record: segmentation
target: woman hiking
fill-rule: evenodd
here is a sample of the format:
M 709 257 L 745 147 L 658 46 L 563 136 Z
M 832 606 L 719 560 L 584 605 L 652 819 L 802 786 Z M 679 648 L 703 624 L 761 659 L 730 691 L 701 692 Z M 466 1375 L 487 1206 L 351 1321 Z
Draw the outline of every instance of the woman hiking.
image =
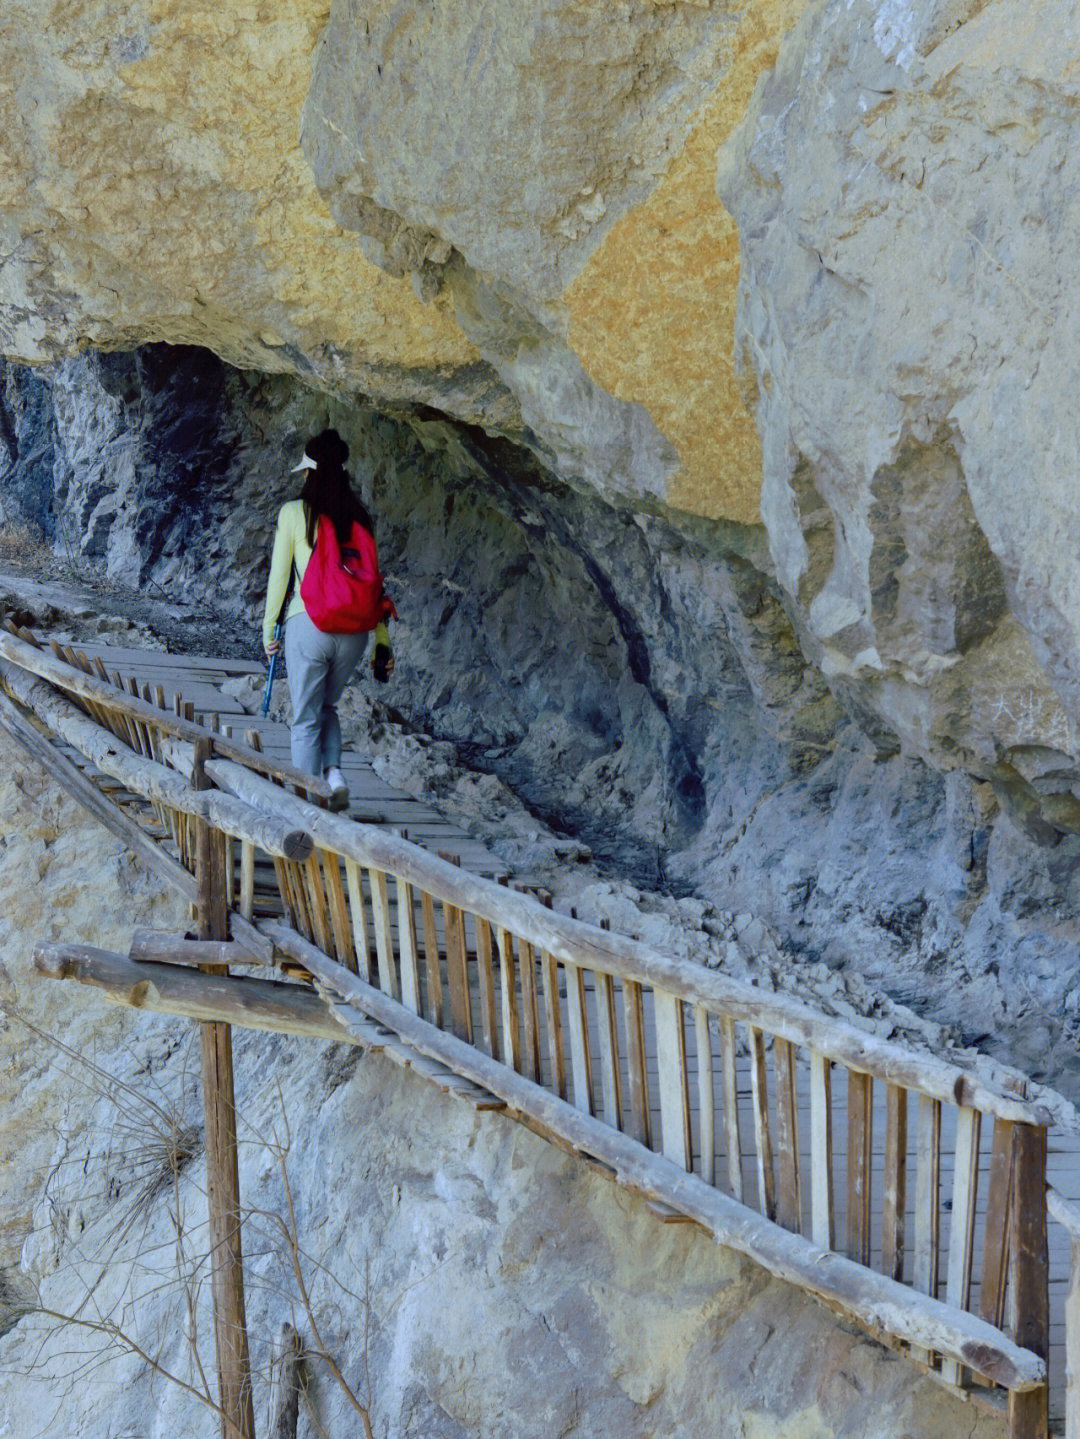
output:
M 375 566 L 372 517 L 353 491 L 345 467 L 349 450 L 335 429 L 327 429 L 307 442 L 301 462 L 293 471 L 306 473 L 300 497 L 283 505 L 277 519 L 262 628 L 263 647 L 269 658 L 283 647 L 275 632 L 293 580 L 296 584 L 285 614 L 283 645 L 292 706 L 291 755 L 293 765 L 326 780 L 331 790 L 330 808 L 340 810 L 348 806 L 348 788 L 340 767 L 341 729 L 335 706 L 364 652 L 371 627 L 375 627 L 375 648 L 372 665 L 378 679 L 386 680 L 394 665 L 385 619 L 394 612 L 391 602 L 382 596 L 381 579 Z M 361 560 L 360 543 L 375 579 L 368 578 L 369 591 L 374 584 L 375 609 L 326 620 L 321 594 L 312 594 L 312 581 L 319 583 L 324 572 L 353 571 Z M 307 586 L 304 582 L 317 544 L 320 552 Z

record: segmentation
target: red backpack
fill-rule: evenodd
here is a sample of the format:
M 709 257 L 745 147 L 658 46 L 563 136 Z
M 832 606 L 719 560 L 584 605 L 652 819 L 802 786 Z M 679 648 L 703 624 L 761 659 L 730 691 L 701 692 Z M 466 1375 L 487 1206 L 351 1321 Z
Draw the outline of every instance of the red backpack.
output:
M 391 616 L 397 617 L 393 603 L 384 593 L 374 536 L 357 521 L 353 522 L 349 545 L 341 547 L 333 524 L 326 515 L 319 515 L 315 546 L 302 580 L 300 594 L 308 615 L 320 631 L 340 634 L 372 631 L 379 622 Z

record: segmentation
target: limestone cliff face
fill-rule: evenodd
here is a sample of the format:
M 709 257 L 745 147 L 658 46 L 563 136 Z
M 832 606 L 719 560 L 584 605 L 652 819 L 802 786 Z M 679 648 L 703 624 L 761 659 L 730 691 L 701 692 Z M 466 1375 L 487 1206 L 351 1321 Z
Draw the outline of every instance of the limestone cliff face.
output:
M 1022 781 L 1056 792 L 1046 812 L 1077 817 L 1068 785 L 1076 779 L 1080 593 L 1077 571 L 1080 352 L 1076 345 L 1078 211 L 1076 7 L 1055 8 L 1051 25 L 1036 6 L 998 3 L 907 6 L 855 3 L 814 5 L 755 97 L 751 117 L 721 158 L 720 191 L 737 216 L 743 245 L 739 337 L 744 364 L 757 383 L 764 459 L 762 509 L 773 557 L 809 655 L 932 762 L 1011 777 L 1017 802 L 1032 801 Z
M 427 405 L 529 443 L 570 477 L 708 514 L 756 522 L 760 446 L 731 365 L 738 260 L 735 230 L 713 186 L 716 144 L 743 115 L 754 80 L 801 9 L 803 0 L 694 4 L 487 0 L 472 6 L 291 0 L 283 4 L 105 3 L 14 0 L 0 18 L 0 255 L 0 348 L 10 357 L 37 363 L 90 346 L 125 349 L 149 339 L 208 346 L 233 365 L 293 374 L 334 395 Z

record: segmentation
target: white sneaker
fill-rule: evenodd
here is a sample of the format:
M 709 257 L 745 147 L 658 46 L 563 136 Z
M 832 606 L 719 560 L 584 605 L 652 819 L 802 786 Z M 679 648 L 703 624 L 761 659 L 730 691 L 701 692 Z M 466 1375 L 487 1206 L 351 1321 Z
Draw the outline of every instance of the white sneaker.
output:
M 327 769 L 324 777 L 331 790 L 329 806 L 332 810 L 339 811 L 347 807 L 349 795 L 347 782 L 340 768 L 335 766 Z

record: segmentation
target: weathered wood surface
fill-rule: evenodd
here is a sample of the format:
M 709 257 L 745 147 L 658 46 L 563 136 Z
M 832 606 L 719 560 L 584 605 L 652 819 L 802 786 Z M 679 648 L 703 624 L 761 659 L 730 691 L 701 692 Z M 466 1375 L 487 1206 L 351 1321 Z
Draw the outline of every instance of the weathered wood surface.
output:
M 283 951 L 311 970 L 320 985 L 394 1031 L 414 1049 L 446 1064 L 503 1099 L 511 1111 L 526 1114 L 556 1138 L 607 1166 L 620 1180 L 658 1202 L 669 1204 L 701 1225 L 718 1240 L 854 1318 L 875 1334 L 888 1334 L 944 1354 L 1010 1388 L 1024 1393 L 1045 1383 L 1045 1362 L 974 1316 L 961 1313 L 777 1227 L 658 1154 L 654 1154 L 606 1124 L 586 1114 L 450 1034 L 431 1026 L 337 964 L 298 934 L 279 924 L 264 924 L 264 931 Z
M 756 1026 L 791 1043 L 815 1049 L 854 1070 L 926 1093 L 950 1104 L 964 1103 L 990 1114 L 1029 1123 L 1047 1124 L 1049 1117 L 1039 1106 L 996 1090 L 978 1076 L 928 1054 L 921 1054 L 837 1019 L 831 1018 L 788 996 L 761 990 L 690 962 L 661 956 L 640 942 L 586 924 L 542 905 L 531 896 L 483 879 L 372 826 L 364 826 L 318 809 L 251 774 L 242 779 L 246 804 L 264 804 L 310 833 L 317 843 L 372 868 L 399 875 L 416 887 L 517 936 L 527 936 L 536 950 L 546 950 L 561 962 L 630 979 Z M 227 791 L 239 780 L 231 760 L 210 760 L 206 772 Z
M 224 965 L 264 965 L 267 960 L 234 940 L 199 940 L 186 935 L 148 929 L 140 927 L 134 931 L 128 954 L 130 960 L 145 963 L 161 963 L 192 966 L 203 964 Z
M 33 956 L 36 972 L 49 979 L 72 980 L 100 991 L 105 999 L 133 1008 L 206 1022 L 222 1020 L 241 1027 L 339 1041 L 348 1037 L 330 1015 L 325 1002 L 306 986 L 258 978 L 203 974 L 189 967 L 156 963 L 150 966 L 93 946 L 67 943 L 38 944 Z
M 11 693 L 53 731 L 59 733 L 101 770 L 148 799 L 161 801 L 181 813 L 202 818 L 239 838 L 251 840 L 269 853 L 294 858 L 309 854 L 314 845 L 310 835 L 289 822 L 213 789 L 198 792 L 190 788 L 178 773 L 133 752 L 81 712 L 73 703 L 39 679 L 34 679 L 5 661 L 0 661 L 0 676 Z
M 161 731 L 192 743 L 198 742 L 205 734 L 201 727 L 184 718 L 168 714 L 104 681 L 95 678 L 0 629 L 0 657 L 14 667 L 34 675 L 67 692 L 128 717 L 152 724 Z M 331 791 L 324 781 L 236 742 L 222 737 L 218 742 L 219 752 L 257 771 L 303 787 L 320 798 L 329 799 Z

